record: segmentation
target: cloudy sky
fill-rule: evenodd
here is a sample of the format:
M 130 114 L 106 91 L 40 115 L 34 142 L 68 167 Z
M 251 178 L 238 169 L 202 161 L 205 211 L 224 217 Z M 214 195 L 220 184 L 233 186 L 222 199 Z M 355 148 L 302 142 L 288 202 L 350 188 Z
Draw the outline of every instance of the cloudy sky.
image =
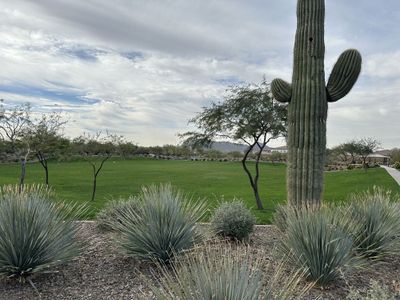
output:
M 295 0 L 84 0 L 0 0 L 0 96 L 8 106 L 29 101 L 35 111 L 45 112 L 56 110 L 65 111 L 71 120 L 65 133 L 73 137 L 84 131 L 108 130 L 121 134 L 142 145 L 174 143 L 178 142 L 177 133 L 188 130 L 187 120 L 213 101 L 220 100 L 228 86 L 245 82 L 260 82 L 264 75 L 269 82 L 277 76 L 290 81 L 292 69 L 292 51 L 295 29 Z M 356 137 L 372 136 L 379 139 L 385 147 L 400 147 L 400 2 L 396 0 L 385 0 L 384 4 L 375 0 L 326 0 L 326 74 L 328 75 L 337 57 L 347 48 L 357 48 L 363 54 L 363 68 L 361 78 L 348 96 L 336 103 L 330 104 L 328 120 L 328 147 Z

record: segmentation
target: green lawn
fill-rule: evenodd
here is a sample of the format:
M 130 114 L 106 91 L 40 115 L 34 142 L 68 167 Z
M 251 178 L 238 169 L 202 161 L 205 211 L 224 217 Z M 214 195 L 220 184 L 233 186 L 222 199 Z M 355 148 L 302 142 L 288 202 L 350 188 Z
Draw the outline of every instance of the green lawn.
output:
M 103 206 L 105 202 L 113 197 L 125 196 L 138 193 L 141 186 L 153 183 L 169 182 L 196 197 L 206 197 L 212 209 L 223 196 L 228 200 L 236 196 L 242 199 L 251 207 L 255 208 L 255 202 L 246 176 L 238 162 L 204 162 L 153 160 L 148 159 L 116 160 L 112 159 L 107 161 L 98 179 L 98 187 L 96 199 L 91 205 L 93 209 L 92 217 L 95 211 Z M 383 169 L 375 168 L 367 171 L 357 170 L 326 173 L 326 180 L 324 198 L 328 201 L 341 201 L 346 200 L 349 194 L 358 191 L 363 191 L 376 185 L 384 187 L 400 193 L 400 188 L 397 184 Z M 91 166 L 86 162 L 82 161 L 57 163 L 53 162 L 49 164 L 50 178 L 50 183 L 61 198 L 68 200 L 83 202 L 88 201 L 91 195 Z M 269 223 L 275 205 L 284 201 L 286 196 L 285 185 L 285 165 L 281 164 L 274 165 L 263 163 L 261 169 L 260 189 L 266 211 L 254 211 L 260 223 Z M 0 185 L 17 183 L 19 175 L 19 164 L 2 164 L 0 168 Z M 44 172 L 39 163 L 27 165 L 27 183 L 42 183 L 44 179 Z

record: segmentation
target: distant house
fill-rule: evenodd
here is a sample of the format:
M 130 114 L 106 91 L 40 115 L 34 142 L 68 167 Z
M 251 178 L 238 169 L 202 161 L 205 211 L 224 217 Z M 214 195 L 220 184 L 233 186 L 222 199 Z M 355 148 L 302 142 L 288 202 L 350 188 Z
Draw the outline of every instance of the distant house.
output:
M 273 147 L 266 146 L 263 151 L 264 154 L 268 154 L 276 152 L 281 153 L 287 153 L 288 151 L 287 146 L 282 146 L 273 148 Z
M 269 148 L 271 149 L 271 153 L 275 152 L 282 153 L 287 153 L 288 151 L 288 149 L 286 145 L 284 146 L 273 148 Z
M 373 163 L 385 165 L 389 165 L 391 160 L 390 156 L 384 155 L 377 152 L 374 153 L 369 155 L 368 154 L 366 162 L 370 163 L 369 164 Z

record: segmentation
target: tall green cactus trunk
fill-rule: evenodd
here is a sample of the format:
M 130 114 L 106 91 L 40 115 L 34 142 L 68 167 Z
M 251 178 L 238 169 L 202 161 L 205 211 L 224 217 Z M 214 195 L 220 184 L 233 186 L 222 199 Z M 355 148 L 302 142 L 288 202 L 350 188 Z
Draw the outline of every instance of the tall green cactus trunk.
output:
M 361 70 L 361 57 L 356 50 L 348 50 L 343 53 L 334 67 L 327 88 L 325 83 L 324 62 L 325 47 L 324 40 L 325 0 L 299 0 L 297 6 L 297 28 L 294 49 L 294 61 L 292 85 L 280 79 L 275 79 L 272 83 L 271 87 L 274 97 L 281 102 L 289 102 L 288 111 L 288 169 L 287 182 L 288 202 L 293 205 L 320 204 L 323 190 L 323 175 L 325 159 L 326 141 L 326 125 L 328 105 L 328 101 L 336 101 L 348 93 L 354 84 Z

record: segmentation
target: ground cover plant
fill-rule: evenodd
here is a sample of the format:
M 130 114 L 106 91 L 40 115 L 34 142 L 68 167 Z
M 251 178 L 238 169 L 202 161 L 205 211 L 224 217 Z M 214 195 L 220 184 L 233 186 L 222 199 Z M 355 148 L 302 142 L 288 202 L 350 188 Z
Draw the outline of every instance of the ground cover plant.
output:
M 112 158 L 104 167 L 103 174 L 98 180 L 97 196 L 95 201 L 89 204 L 93 211 L 87 218 L 94 218 L 96 211 L 103 207 L 110 198 L 128 197 L 140 192 L 141 187 L 155 183 L 170 183 L 185 192 L 194 194 L 193 196 L 207 199 L 210 208 L 215 208 L 223 195 L 226 199 L 241 198 L 256 216 L 259 224 L 271 223 L 273 210 L 257 211 L 254 207 L 254 201 L 252 191 L 248 185 L 246 176 L 242 171 L 241 162 L 216 162 L 140 159 L 124 160 Z M 382 168 L 376 168 L 368 171 L 357 170 L 334 172 L 326 172 L 325 179 L 324 199 L 329 202 L 338 202 L 347 200 L 350 194 L 371 189 L 374 185 L 381 186 L 396 193 L 400 193 L 400 187 Z M 59 197 L 68 201 L 86 202 L 90 200 L 92 189 L 91 174 L 86 162 L 79 161 L 57 163 L 50 161 L 49 166 L 52 170 L 52 186 Z M 260 195 L 264 200 L 266 207 L 274 208 L 278 203 L 283 203 L 286 197 L 286 189 L 285 180 L 286 168 L 284 164 L 277 164 L 261 163 L 260 168 L 262 175 L 260 179 Z M 14 184 L 18 183 L 20 168 L 19 164 L 1 164 L 0 169 L 0 184 Z M 29 164 L 27 170 L 26 183 L 43 182 L 43 172 L 40 164 Z
M 47 189 L 41 186 L 25 187 L 23 191 L 19 193 L 19 186 L 3 186 L 0 191 L 0 275 L 23 280 L 36 273 L 43 272 L 56 265 L 64 263 L 78 255 L 80 247 L 76 241 L 76 237 L 79 226 L 73 221 L 80 217 L 83 208 L 70 203 L 54 201 L 53 194 Z

